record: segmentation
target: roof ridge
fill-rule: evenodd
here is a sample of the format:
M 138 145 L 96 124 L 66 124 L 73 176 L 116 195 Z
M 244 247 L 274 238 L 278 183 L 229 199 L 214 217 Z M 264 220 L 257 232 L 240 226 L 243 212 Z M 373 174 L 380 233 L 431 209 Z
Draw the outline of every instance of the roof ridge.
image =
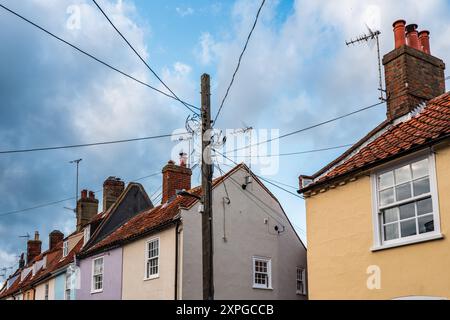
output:
M 300 192 L 307 191 L 316 185 L 324 182 L 329 179 L 334 178 L 375 162 L 379 159 L 382 160 L 392 157 L 402 152 L 424 144 L 450 133 L 450 117 L 442 118 L 435 116 L 442 112 L 446 114 L 450 112 L 450 92 L 447 92 L 429 101 L 425 104 L 421 103 L 408 113 L 393 120 L 393 121 L 386 123 L 386 120 L 343 154 L 318 171 L 310 177 L 312 181 L 306 184 L 301 182 Z M 388 154 L 380 159 L 377 149 Z M 390 146 L 393 150 L 386 149 L 386 145 Z M 301 180 L 307 176 L 300 176 Z

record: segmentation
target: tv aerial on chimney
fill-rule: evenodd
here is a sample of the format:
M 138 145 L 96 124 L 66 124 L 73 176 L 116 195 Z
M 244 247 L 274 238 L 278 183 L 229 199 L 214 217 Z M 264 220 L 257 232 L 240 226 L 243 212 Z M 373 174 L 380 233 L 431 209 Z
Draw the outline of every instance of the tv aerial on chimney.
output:
M 386 91 L 383 87 L 382 77 L 381 58 L 380 50 L 379 37 L 381 34 L 381 32 L 377 30 L 373 31 L 366 24 L 366 28 L 368 29 L 368 34 L 363 34 L 354 39 L 349 40 L 351 41 L 346 41 L 346 45 L 348 46 L 358 44 L 364 42 L 369 43 L 372 41 L 376 41 L 378 60 L 379 85 L 378 91 L 380 92 L 380 97 L 378 98 L 382 101 L 387 101 L 386 96 L 385 98 Z

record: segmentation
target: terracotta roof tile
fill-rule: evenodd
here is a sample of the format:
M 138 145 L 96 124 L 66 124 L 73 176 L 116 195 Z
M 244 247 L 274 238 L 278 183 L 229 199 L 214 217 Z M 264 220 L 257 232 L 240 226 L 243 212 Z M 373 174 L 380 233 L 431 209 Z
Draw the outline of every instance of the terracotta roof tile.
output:
M 47 256 L 47 263 L 45 269 L 41 268 L 33 277 L 32 270 L 23 281 L 20 281 L 20 274 L 21 270 L 19 268 L 15 274 L 19 273 L 19 277 L 10 288 L 5 291 L 0 295 L 0 299 L 6 297 L 16 294 L 19 292 L 27 290 L 40 281 L 51 275 L 51 273 L 66 266 L 74 261 L 75 255 L 81 250 L 83 243 L 83 237 L 82 237 L 75 246 L 69 253 L 65 258 L 62 258 L 62 246 L 63 242 L 58 243 L 56 247 L 41 254 L 40 257 Z M 33 261 L 37 261 L 35 258 Z
M 178 195 L 171 201 L 140 213 L 115 230 L 115 231 L 102 240 L 86 250 L 80 253 L 80 256 L 87 256 L 103 249 L 108 248 L 134 238 L 138 236 L 146 233 L 156 228 L 169 223 L 175 220 L 181 208 L 189 208 L 197 202 L 198 200 L 192 197 L 180 196 Z M 213 188 L 234 172 L 245 165 L 242 164 L 237 166 L 229 172 L 213 181 Z M 197 187 L 188 191 L 189 193 L 200 196 L 201 192 L 201 187 Z
M 313 182 L 308 185 L 299 192 L 307 191 L 327 181 L 352 172 L 390 158 L 402 152 L 405 152 L 432 142 L 437 139 L 450 136 L 450 92 L 438 97 L 428 102 L 421 112 L 407 120 L 394 125 L 372 141 L 363 147 L 371 137 L 387 127 L 386 121 L 381 124 L 368 135 L 341 156 L 312 176 Z M 363 146 L 357 153 L 351 155 L 357 148 Z

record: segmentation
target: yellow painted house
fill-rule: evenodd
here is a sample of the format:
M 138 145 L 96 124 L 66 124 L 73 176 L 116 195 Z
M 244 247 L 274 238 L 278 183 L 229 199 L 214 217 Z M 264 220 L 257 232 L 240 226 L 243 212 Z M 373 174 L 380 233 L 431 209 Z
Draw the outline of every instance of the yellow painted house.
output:
M 308 238 L 308 277 L 309 299 L 450 299 L 450 190 L 450 93 L 445 93 L 444 62 L 430 54 L 429 31 L 417 32 L 417 25 L 406 25 L 404 20 L 394 22 L 395 49 L 383 57 L 387 94 L 387 119 L 342 155 L 312 176 L 300 176 L 300 192 L 306 199 Z

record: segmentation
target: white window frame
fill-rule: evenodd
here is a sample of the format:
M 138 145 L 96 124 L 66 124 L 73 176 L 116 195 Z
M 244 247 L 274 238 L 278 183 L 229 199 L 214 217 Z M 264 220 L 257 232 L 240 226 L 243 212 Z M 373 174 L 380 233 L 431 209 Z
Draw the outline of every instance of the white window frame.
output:
M 307 294 L 306 283 L 306 269 L 303 267 L 297 267 L 296 270 L 296 294 L 299 295 L 305 295 Z M 299 290 L 298 288 L 298 284 L 301 283 L 302 285 L 302 290 Z M 299 271 L 300 273 L 300 278 L 299 275 Z
M 267 257 L 252 256 L 252 278 L 253 288 L 256 289 L 272 290 L 273 289 L 272 284 L 272 264 L 271 266 L 272 259 Z M 267 263 L 267 285 L 258 284 L 255 282 L 256 268 L 256 262 L 259 261 Z
M 64 275 L 64 300 L 72 300 L 71 299 L 72 295 L 72 291 L 70 287 L 69 289 L 67 286 L 68 277 L 69 278 L 71 282 L 72 278 L 71 280 L 71 273 L 70 275 L 67 271 Z M 68 292 L 69 294 L 69 299 L 68 299 L 67 294 Z
M 413 244 L 443 238 L 440 228 L 439 201 L 438 197 L 436 173 L 435 160 L 434 153 L 428 150 L 425 152 L 421 152 L 411 156 L 406 157 L 379 168 L 371 173 L 372 201 L 373 240 L 374 240 L 372 251 L 377 251 L 395 247 Z M 383 227 L 380 212 L 378 180 L 378 176 L 387 172 L 392 171 L 405 165 L 420 161 L 428 158 L 430 191 L 429 195 L 431 195 L 433 209 L 434 231 L 426 233 L 385 241 L 383 239 Z M 410 198 L 405 201 L 407 203 L 414 199 L 414 198 Z
M 45 283 L 44 288 L 44 300 L 49 300 L 49 283 L 47 283 L 49 282 Z
M 91 293 L 93 294 L 103 292 L 104 284 L 104 256 L 99 256 L 92 260 L 92 264 L 91 283 Z M 102 274 L 101 272 L 102 280 L 102 284 L 101 289 L 95 289 L 95 276 L 101 275 L 99 273 L 98 275 L 94 274 L 95 268 L 95 262 L 101 259 L 102 261 Z
M 152 238 L 147 241 L 146 240 L 145 251 L 144 276 L 144 280 L 150 280 L 159 278 L 160 268 L 160 257 L 161 249 L 160 251 L 161 245 L 160 238 L 158 237 L 154 237 L 156 238 Z M 157 274 L 152 275 L 148 275 L 148 263 L 150 259 L 154 259 L 157 258 L 158 260 L 157 266 L 158 270 Z M 149 252 L 148 248 L 150 243 L 154 242 L 158 240 L 158 255 L 154 257 L 150 258 L 149 256 Z
M 83 238 L 83 248 L 86 245 L 90 238 L 90 229 L 91 225 L 90 224 L 86 226 L 83 231 L 84 231 Z
M 68 248 L 69 250 L 68 246 L 69 248 L 68 240 L 65 240 L 63 243 L 63 252 L 62 257 L 64 258 L 68 256 L 69 251 Z

